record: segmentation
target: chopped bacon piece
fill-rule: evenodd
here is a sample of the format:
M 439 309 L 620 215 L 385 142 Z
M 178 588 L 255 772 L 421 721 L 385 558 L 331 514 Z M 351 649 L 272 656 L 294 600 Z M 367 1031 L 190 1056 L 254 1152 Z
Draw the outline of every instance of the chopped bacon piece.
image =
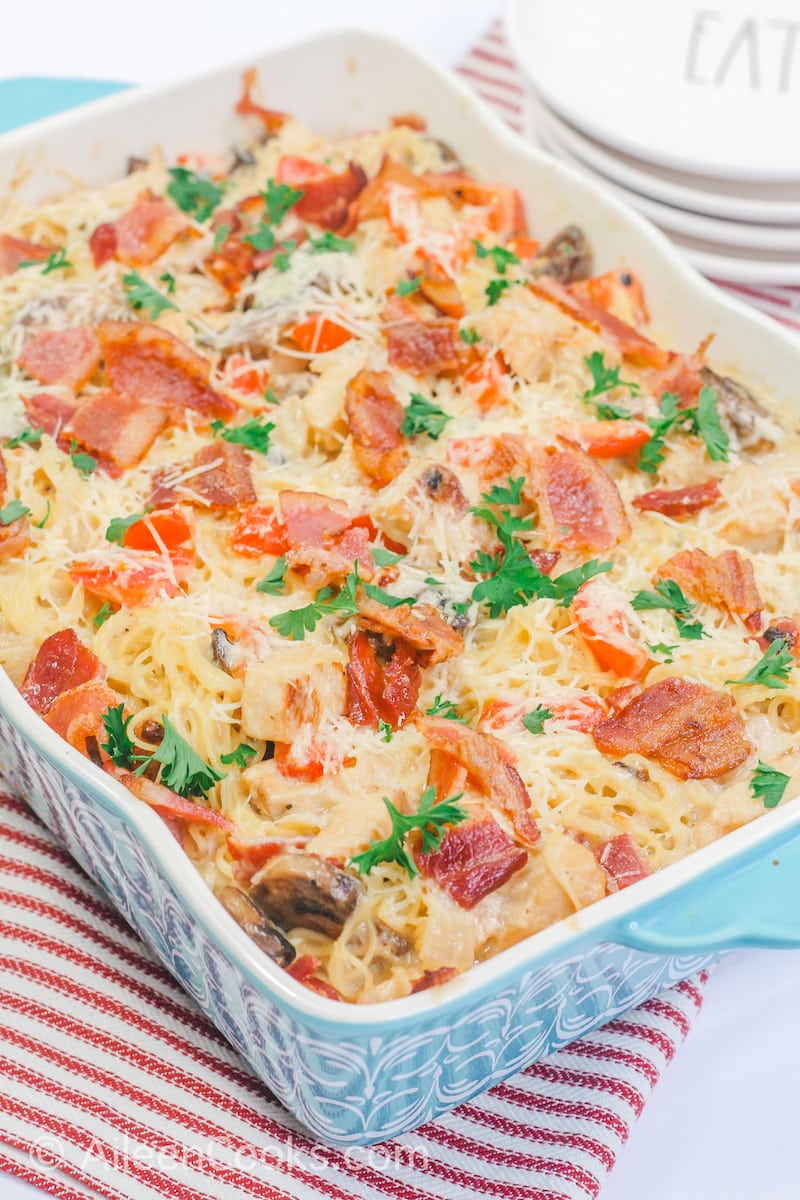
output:
M 422 975 L 414 981 L 411 987 L 411 994 L 416 994 L 423 991 L 428 990 L 432 987 L 443 985 L 457 976 L 459 972 L 454 967 L 440 967 L 438 968 L 425 970 Z
M 178 338 L 155 325 L 137 322 L 119 322 L 105 321 L 97 329 L 109 382 L 114 391 L 133 400 L 162 407 L 173 421 L 180 423 L 186 420 L 189 412 L 195 420 L 210 423 L 213 418 L 226 420 L 236 413 L 238 406 L 209 385 L 210 364 Z
M 800 655 L 800 626 L 796 619 L 786 617 L 772 619 L 761 635 L 755 639 L 760 648 L 764 651 L 768 650 L 771 644 L 777 640 L 781 639 L 796 658 Z
M 589 580 L 578 589 L 571 606 L 581 638 L 601 668 L 615 672 L 619 676 L 634 679 L 641 675 L 651 661 L 645 647 L 633 637 L 630 631 L 635 625 L 635 614 L 626 593 L 603 578 L 596 577 Z
M 464 172 L 458 170 L 425 175 L 421 178 L 433 193 L 445 195 L 454 204 L 468 204 L 488 208 L 488 227 L 503 236 L 512 236 L 516 234 L 525 234 L 527 227 L 523 202 L 519 191 L 513 187 L 479 182 Z
M 557 431 L 559 437 L 580 447 L 593 458 L 609 458 L 622 457 L 633 453 L 642 447 L 652 436 L 652 430 L 642 421 L 634 419 L 620 419 L 611 421 L 587 421 L 583 422 L 564 420 L 558 422 Z
M 377 728 L 379 720 L 386 722 L 394 729 L 401 728 L 415 708 L 421 684 L 421 673 L 410 647 L 401 641 L 397 642 L 388 661 L 383 664 L 378 658 L 373 644 L 365 633 L 357 631 L 349 641 L 349 662 L 347 668 L 347 715 L 353 724 Z
M 523 465 L 518 444 L 513 436 L 476 435 L 472 437 L 452 439 L 447 446 L 447 459 L 457 466 L 479 469 L 482 482 L 489 484 L 502 481 L 507 482 L 509 475 L 522 475 L 526 476 L 530 474 L 527 464 Z
M 528 552 L 531 559 L 539 570 L 545 575 L 550 576 L 553 570 L 561 557 L 560 551 L 547 551 L 536 549 L 531 549 Z
M 310 955 L 302 955 L 297 958 L 285 969 L 288 974 L 310 990 L 329 999 L 340 1001 L 341 996 L 332 985 L 319 978 L 315 973 L 321 964 L 318 959 Z
M 91 395 L 75 411 L 64 431 L 65 436 L 75 439 L 80 445 L 109 459 L 123 468 L 133 467 L 142 460 L 167 422 L 167 412 L 153 404 L 137 402 L 111 391 L 104 390 Z
M 289 118 L 287 114 L 279 111 L 267 109 L 253 100 L 252 93 L 257 81 L 257 69 L 252 67 L 245 70 L 242 77 L 242 94 L 235 107 L 236 113 L 247 116 L 253 116 L 260 120 L 266 134 L 271 136 L 277 134 Z
M 650 872 L 648 865 L 630 834 L 625 833 L 617 836 L 604 843 L 594 851 L 596 858 L 608 877 L 607 889 L 610 893 L 619 891 L 648 876 Z
M 286 528 L 273 506 L 253 504 L 243 510 L 231 535 L 230 542 L 231 550 L 246 557 L 259 557 L 266 554 L 275 555 L 282 555 L 288 550 L 290 544 Z
M 650 511 L 657 512 L 672 518 L 677 518 L 695 514 L 701 510 L 714 504 L 721 499 L 722 495 L 719 485 L 715 479 L 704 483 L 671 490 L 655 489 L 633 498 L 633 506 L 642 511 Z
M 441 373 L 457 370 L 459 364 L 457 336 L 457 327 L 453 319 L 443 318 L 431 321 L 412 321 L 399 323 L 387 327 L 388 357 L 391 366 L 414 374 Z
M 271 372 L 269 362 L 254 361 L 242 355 L 235 354 L 226 359 L 225 366 L 225 376 L 229 386 L 238 391 L 251 395 L 263 397 L 270 381 Z
M 45 713 L 62 692 L 92 681 L 105 679 L 106 673 L 105 668 L 95 654 L 85 647 L 72 629 L 68 628 L 52 634 L 42 642 L 20 688 L 20 693 L 30 706 L 40 713 Z
M 587 297 L 575 294 L 572 290 L 549 275 L 542 275 L 527 285 L 539 297 L 555 304 L 571 317 L 602 335 L 613 344 L 624 359 L 634 365 L 664 369 L 673 361 L 674 355 L 658 346 L 635 329 Z
M 649 319 L 641 283 L 633 273 L 623 267 L 604 274 L 570 284 L 570 290 L 573 295 L 589 300 L 629 325 L 639 326 L 647 323 Z
M 537 447 L 530 449 L 530 466 L 526 489 L 533 497 L 538 509 L 540 525 L 549 542 L 560 548 L 581 549 L 593 551 L 609 549 L 630 536 L 630 524 L 616 485 L 604 470 L 588 455 L 577 447 Z
M 292 327 L 289 335 L 299 348 L 310 355 L 322 354 L 336 349 L 352 339 L 354 335 L 344 327 L 319 315 L 316 315 Z
M 256 499 L 251 477 L 248 457 L 242 445 L 216 440 L 197 452 L 189 463 L 156 471 L 153 478 L 152 504 L 157 507 L 167 507 L 179 501 L 203 508 L 223 511 L 235 509 L 254 503 Z
M 368 630 L 407 642 L 416 651 L 423 666 L 433 665 L 460 654 L 464 647 L 462 635 L 449 626 L 434 606 L 419 602 L 413 606 L 405 604 L 391 608 L 360 593 L 358 623 Z
M 298 743 L 290 744 L 276 741 L 274 755 L 275 766 L 284 777 L 312 782 L 326 775 L 334 775 L 342 768 L 344 757 L 342 745 L 333 743 L 331 739 L 312 735 L 310 741 L 301 748 Z
M 96 267 L 113 257 L 127 266 L 135 267 L 152 263 L 189 227 L 186 219 L 176 208 L 163 198 L 146 191 L 137 200 L 133 207 L 112 222 L 101 225 L 94 232 L 89 240 Z
M 418 132 L 424 132 L 427 128 L 427 123 L 424 117 L 414 111 L 390 116 L 390 122 L 393 127 L 406 127 Z
M 634 698 L 616 715 L 600 723 L 593 734 L 598 750 L 615 757 L 634 753 L 653 758 L 674 775 L 682 779 L 716 778 L 737 767 L 750 755 L 752 748 L 731 696 L 702 684 L 672 675 L 647 688 Z
M 356 459 L 362 471 L 379 487 L 385 487 L 403 470 L 408 461 L 408 452 L 401 427 L 405 417 L 405 409 L 393 393 L 390 373 L 362 370 L 347 383 L 345 407 Z
M 77 405 L 73 400 L 66 400 L 48 393 L 39 393 L 24 400 L 26 415 L 31 428 L 36 429 L 42 428 L 43 432 L 56 439 L 63 448 L 68 447 L 68 439 L 61 437 L 63 428 L 76 411 Z
M 216 247 L 205 261 L 205 265 L 208 271 L 226 291 L 232 295 L 236 294 L 244 280 L 256 270 L 257 253 L 251 245 L 245 242 L 235 233 L 230 233 L 221 245 Z M 240 222 L 236 219 L 234 228 L 239 226 Z
M 484 897 L 498 888 L 526 864 L 528 857 L 527 850 L 517 846 L 509 836 L 491 817 L 469 820 L 448 829 L 437 851 L 415 854 L 415 860 L 422 874 L 435 880 L 462 908 L 471 909 Z
M 357 525 L 342 502 L 320 494 L 286 490 L 281 492 L 279 498 L 285 526 L 288 562 L 292 569 L 304 573 L 308 586 L 321 587 L 348 574 L 358 559 L 361 577 L 370 580 L 373 574 L 369 551 L 371 536 L 370 531 L 361 524 Z
M 13 273 L 23 262 L 40 261 L 47 260 L 53 251 L 52 247 L 46 247 L 6 234 L 0 234 L 0 277 Z
M 101 356 L 100 345 L 92 329 L 86 325 L 62 331 L 43 330 L 37 333 L 25 347 L 18 360 L 18 365 L 34 378 L 45 385 L 60 384 L 78 391 L 93 376 L 99 365 Z
M 302 189 L 302 195 L 292 208 L 300 219 L 310 221 L 328 230 L 337 230 L 345 223 L 350 205 L 367 184 L 367 176 L 361 167 L 351 162 L 344 172 L 337 174 L 322 165 L 289 156 L 281 158 L 278 163 L 276 177 L 278 182 Z
M 289 544 L 323 545 L 327 539 L 346 530 L 350 526 L 352 519 L 345 504 L 340 500 L 317 493 L 288 490 L 282 490 L 279 495 L 279 502 Z
M 82 753 L 87 754 L 87 739 L 93 738 L 98 744 L 105 734 L 102 718 L 108 708 L 118 706 L 123 698 L 104 683 L 94 680 L 61 692 L 43 715 L 48 725 L 71 745 Z
M 30 543 L 30 520 L 27 514 L 5 525 L 0 525 L 0 561 L 4 561 L 23 553 Z
M 415 304 L 414 299 L 407 296 L 400 296 L 393 290 L 388 295 L 381 315 L 381 319 L 385 325 L 415 321 L 424 321 L 424 316 L 419 306 Z
M 166 818 L 176 818 L 218 829 L 228 834 L 234 833 L 235 827 L 231 821 L 213 808 L 207 807 L 179 795 L 163 785 L 145 777 L 117 770 L 110 772 L 134 794 Z
M 538 828 L 529 811 L 531 798 L 516 768 L 508 759 L 508 752 L 504 744 L 490 734 L 476 731 L 445 718 L 426 716 L 417 719 L 417 725 L 433 750 L 440 751 L 453 759 L 466 770 L 468 775 L 488 799 L 495 802 L 512 823 L 519 840 L 529 845 L 536 842 L 540 836 Z M 436 792 L 438 802 L 447 797 Z
M 425 257 L 419 290 L 432 305 L 446 316 L 459 320 L 466 311 L 456 283 L 443 267 L 433 259 Z
M 684 590 L 697 599 L 743 617 L 747 626 L 758 629 L 763 602 L 758 591 L 751 561 L 742 557 L 737 550 L 730 549 L 713 558 L 701 549 L 684 550 L 673 556 L 658 568 L 656 579 L 673 579 Z
M 376 176 L 368 182 L 349 207 L 347 219 L 339 233 L 350 233 L 363 221 L 387 216 L 387 199 L 391 185 L 399 185 L 410 189 L 419 196 L 434 194 L 433 190 L 424 179 L 388 156 L 385 156 Z
M 551 719 L 560 729 L 586 733 L 590 732 L 607 716 L 605 704 L 597 696 L 576 691 L 564 699 L 545 698 L 544 705 L 553 714 Z M 522 719 L 530 707 L 519 702 L 492 700 L 485 705 L 479 721 L 481 728 L 491 730 L 522 726 Z

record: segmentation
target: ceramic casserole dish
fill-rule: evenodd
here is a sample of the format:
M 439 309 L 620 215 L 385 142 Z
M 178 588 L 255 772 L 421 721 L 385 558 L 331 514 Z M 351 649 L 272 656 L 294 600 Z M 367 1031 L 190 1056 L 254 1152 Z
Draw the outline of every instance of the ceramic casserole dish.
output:
M 0 781 L 25 798 L 278 1098 L 319 1138 L 341 1145 L 359 1145 L 397 1136 L 464 1101 L 713 961 L 723 951 L 739 945 L 800 946 L 800 798 L 793 799 L 701 851 L 527 939 L 441 987 L 380 1004 L 346 1006 L 309 992 L 268 960 L 216 901 L 187 857 L 179 856 L 159 816 L 52 732 L 4 676 L 0 680 Z M 242 65 L 256 65 L 270 102 L 327 134 L 384 125 L 392 113 L 416 109 L 472 170 L 520 188 L 537 235 L 546 239 L 570 220 L 585 228 L 592 242 L 599 272 L 626 264 L 645 281 L 654 332 L 668 344 L 688 348 L 714 333 L 713 365 L 787 404 L 800 376 L 800 349 L 789 333 L 731 300 L 702 280 L 652 226 L 572 169 L 531 148 L 510 132 L 458 81 L 404 46 L 363 32 L 344 31 L 271 52 Z M 214 152 L 235 142 L 234 104 L 239 93 L 242 64 L 166 87 L 131 90 L 0 137 L 0 196 L 34 202 L 63 191 L 73 180 L 99 186 L 123 174 L 128 155 L 148 155 L 158 143 L 170 158 L 187 149 Z

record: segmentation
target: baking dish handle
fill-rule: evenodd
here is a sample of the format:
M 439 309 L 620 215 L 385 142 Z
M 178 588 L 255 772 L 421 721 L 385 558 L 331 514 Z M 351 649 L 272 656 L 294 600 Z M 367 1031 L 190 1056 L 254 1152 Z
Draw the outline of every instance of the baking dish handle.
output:
M 615 939 L 625 945 L 652 953 L 676 955 L 719 951 L 747 946 L 782 948 L 800 948 L 800 832 L 773 846 L 772 851 L 732 869 L 728 868 L 677 890 L 672 897 L 648 905 L 636 918 L 620 922 Z
M 66 79 L 26 76 L 0 81 L 0 133 L 118 91 L 130 85 L 116 82 L 85 79 Z

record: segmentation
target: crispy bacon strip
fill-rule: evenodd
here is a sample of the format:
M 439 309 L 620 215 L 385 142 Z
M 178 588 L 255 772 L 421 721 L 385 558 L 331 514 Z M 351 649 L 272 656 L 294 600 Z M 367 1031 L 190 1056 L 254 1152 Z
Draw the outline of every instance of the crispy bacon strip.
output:
M 792 653 L 796 659 L 800 656 L 800 625 L 797 618 L 783 617 L 772 619 L 762 634 L 755 639 L 760 648 L 765 652 L 773 642 L 780 639 Z
M 631 533 L 629 520 L 615 483 L 598 463 L 578 447 L 553 447 L 531 446 L 529 450 L 529 465 L 525 490 L 538 508 L 540 525 L 550 545 L 563 549 L 606 550 L 625 540 Z
M 339 232 L 350 233 L 363 221 L 387 216 L 387 186 L 398 184 L 414 191 L 420 197 L 434 194 L 433 190 L 424 179 L 388 156 L 385 156 L 376 176 L 366 184 L 357 197 L 350 205 L 346 221 Z
M 379 720 L 389 723 L 393 729 L 400 728 L 414 711 L 421 687 L 421 673 L 411 648 L 402 641 L 398 641 L 386 662 L 381 662 L 367 634 L 357 631 L 349 641 L 349 663 L 346 669 L 347 687 L 347 715 L 353 724 L 377 728 Z
M 76 749 L 88 756 L 87 741 L 90 737 L 97 743 L 104 739 L 105 732 L 102 717 L 109 707 L 116 706 L 122 701 L 121 695 L 102 682 L 92 681 L 64 691 L 57 697 L 44 715 L 44 719 L 50 727 Z
M 430 321 L 409 321 L 387 326 L 388 359 L 391 366 L 415 374 L 439 374 L 456 370 L 459 364 L 456 322 L 447 318 Z
M 347 383 L 345 407 L 356 459 L 361 469 L 379 487 L 387 486 L 408 463 L 408 452 L 401 428 L 406 410 L 393 394 L 390 373 L 362 370 Z
M 62 331 L 43 330 L 37 333 L 25 347 L 18 360 L 18 365 L 31 376 L 45 385 L 63 385 L 79 391 L 94 374 L 100 364 L 101 352 L 100 345 L 92 329 L 86 325 Z
M 748 627 L 757 630 L 760 626 L 760 615 L 763 605 L 756 583 L 751 561 L 742 557 L 737 550 L 730 549 L 713 558 L 701 549 L 683 550 L 670 558 L 658 568 L 656 579 L 672 579 L 685 591 L 700 600 L 743 617 Z
M 457 286 L 455 282 L 439 263 L 427 257 L 424 262 L 419 290 L 432 305 L 446 316 L 457 320 L 464 316 L 466 310 Z
M 415 994 L 429 989 L 435 986 L 439 986 L 450 981 L 458 975 L 458 971 L 452 967 L 440 967 L 438 968 L 425 970 L 422 975 L 415 980 L 411 987 L 411 994 Z
M 242 77 L 242 95 L 235 106 L 235 110 L 239 115 L 254 116 L 260 120 L 266 134 L 271 136 L 277 134 L 289 118 L 288 114 L 263 107 L 253 99 L 252 94 L 257 82 L 257 69 L 252 67 L 245 70 Z
M 587 297 L 575 294 L 572 290 L 549 275 L 542 275 L 527 285 L 539 297 L 555 304 L 571 317 L 604 337 L 613 344 L 625 360 L 637 366 L 665 369 L 677 356 L 661 348 L 634 328 Z
M 655 489 L 633 498 L 633 506 L 642 511 L 653 511 L 674 518 L 692 515 L 717 502 L 723 497 L 717 480 L 710 480 L 704 483 L 671 490 Z
M 219 829 L 228 834 L 236 832 L 233 823 L 219 812 L 209 807 L 205 807 L 179 795 L 161 784 L 147 778 L 115 769 L 110 771 L 126 787 L 165 818 L 177 818 Z
M 391 608 L 360 593 L 358 600 L 359 606 L 358 623 L 367 630 L 405 641 L 416 651 L 423 666 L 433 665 L 460 654 L 464 649 L 463 637 L 448 624 L 433 606 L 425 603 L 418 603 L 413 606 L 401 605 Z
M 252 481 L 248 456 L 242 446 L 218 439 L 197 452 L 189 463 L 157 471 L 153 478 L 154 485 L 151 502 L 156 507 L 167 507 L 179 501 L 202 508 L 223 511 L 236 509 L 255 502 L 256 496 Z
M 516 768 L 508 759 L 508 751 L 500 741 L 490 734 L 475 731 L 446 718 L 425 716 L 417 718 L 417 725 L 433 750 L 440 751 L 457 762 L 486 797 L 494 802 L 510 820 L 519 839 L 527 845 L 535 844 L 540 835 L 539 830 L 529 811 L 531 798 Z M 438 801 L 447 798 L 437 793 Z
M 70 419 L 64 431 L 66 437 L 73 438 L 84 447 L 105 457 L 123 468 L 132 467 L 141 461 L 167 422 L 167 413 L 156 405 L 132 401 L 113 392 L 104 390 L 94 394 L 81 404 Z
M 462 908 L 471 909 L 483 898 L 498 888 L 527 863 L 528 855 L 525 849 L 518 847 L 505 831 L 489 816 L 465 821 L 447 831 L 437 851 L 426 853 L 416 853 L 415 860 L 422 874 L 435 880 Z
M 650 875 L 649 867 L 637 845 L 630 834 L 625 833 L 617 836 L 602 844 L 594 852 L 598 862 L 607 875 L 607 889 L 609 893 L 617 892 Z
M 100 324 L 97 330 L 109 383 L 115 392 L 132 400 L 162 407 L 176 423 L 183 423 L 190 412 L 195 421 L 210 423 L 215 418 L 226 420 L 236 413 L 238 407 L 209 384 L 210 364 L 171 333 L 152 324 L 108 321 Z
M 361 577 L 369 581 L 373 575 L 370 553 L 370 533 L 363 525 L 356 525 L 343 502 L 317 493 L 283 490 L 279 498 L 289 547 L 286 552 L 287 560 L 292 569 L 305 575 L 307 586 L 319 588 L 347 575 L 358 560 Z
M 279 159 L 276 176 L 279 183 L 289 184 L 302 190 L 302 195 L 292 209 L 300 219 L 312 222 L 328 230 L 338 230 L 346 222 L 350 205 L 367 185 L 367 175 L 359 165 L 351 162 L 345 171 L 337 174 L 322 166 L 312 175 L 310 168 L 319 166 L 289 157 Z
M 46 393 L 39 393 L 24 400 L 26 415 L 32 429 L 41 429 L 56 440 L 64 450 L 70 445 L 68 439 L 62 437 L 62 430 L 75 412 L 77 406 L 73 400 L 68 400 Z
M 29 261 L 43 261 L 49 258 L 54 248 L 42 246 L 35 243 L 6 234 L 0 234 L 0 277 L 13 273 L 21 263 Z
M 636 327 L 647 323 L 649 319 L 641 284 L 636 275 L 623 267 L 601 275 L 574 282 L 570 286 L 570 291 L 574 296 L 591 301 L 627 324 Z
M 732 697 L 705 685 L 672 675 L 645 689 L 628 703 L 615 715 L 597 725 L 593 732 L 596 745 L 601 752 L 617 757 L 633 753 L 654 759 L 680 779 L 715 778 L 729 772 L 746 760 L 752 750 Z
M 39 713 L 46 713 L 60 693 L 93 681 L 102 681 L 106 676 L 105 668 L 96 655 L 84 646 L 72 629 L 68 628 L 56 632 L 43 641 L 27 672 L 20 691 L 27 703 Z
M 148 190 L 139 196 L 134 206 L 114 221 L 97 226 L 90 238 L 90 246 L 96 268 L 113 257 L 127 266 L 136 267 L 152 263 L 190 227 L 186 219 L 173 205 L 162 197 L 157 196 Z

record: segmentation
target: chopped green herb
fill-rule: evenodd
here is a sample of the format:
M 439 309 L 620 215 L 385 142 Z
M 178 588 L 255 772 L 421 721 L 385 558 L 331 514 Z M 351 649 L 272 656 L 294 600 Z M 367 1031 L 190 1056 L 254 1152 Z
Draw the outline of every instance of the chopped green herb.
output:
M 44 528 L 49 519 L 51 511 L 51 506 L 49 498 L 46 502 L 46 510 L 44 515 L 40 521 L 34 522 L 35 528 Z
M 97 461 L 93 456 L 79 450 L 77 441 L 73 438 L 70 443 L 70 448 L 69 452 L 72 463 L 82 476 L 86 477 L 95 471 L 97 467 Z
M 515 533 L 529 531 L 534 528 L 534 519 L 530 516 L 521 517 L 513 515 L 508 508 L 504 508 L 498 513 L 487 507 L 471 507 L 469 512 L 495 527 L 501 540 L 505 540 L 503 535 L 509 536 Z M 522 503 L 522 488 L 525 482 L 525 477 L 513 478 L 509 476 L 508 487 L 496 485 L 487 493 L 480 493 L 485 505 L 518 505 Z
M 273 230 L 266 222 L 262 221 L 257 228 L 254 233 L 246 235 L 241 239 L 247 244 L 251 246 L 257 251 L 263 252 L 273 249 L 275 245 L 275 236 Z
M 640 469 L 648 473 L 655 473 L 665 457 L 664 450 L 666 438 L 674 429 L 702 437 L 711 461 L 729 461 L 729 439 L 721 424 L 716 404 L 717 394 L 713 388 L 705 387 L 701 390 L 697 408 L 680 408 L 680 399 L 676 394 L 667 392 L 663 394 L 659 403 L 660 417 L 646 419 L 654 435 L 640 450 L 638 465 Z
M 417 291 L 420 287 L 422 280 L 422 276 L 418 275 L 412 279 L 406 279 L 398 281 L 395 287 L 396 294 L 402 297 Z
M 144 519 L 147 514 L 151 511 L 149 505 L 143 512 L 137 513 L 124 517 L 115 518 L 110 521 L 105 533 L 105 540 L 123 546 L 125 535 L 130 527 L 135 524 Z
M 717 404 L 717 393 L 712 387 L 704 386 L 700 391 L 698 403 L 694 418 L 696 431 L 705 443 L 709 458 L 713 461 L 729 462 L 730 439 L 721 424 Z
M 581 584 L 596 575 L 610 571 L 613 564 L 591 560 L 572 570 L 552 579 L 539 570 L 520 541 L 513 537 L 506 537 L 498 531 L 504 543 L 504 551 L 493 557 L 481 551 L 470 565 L 475 572 L 489 576 L 474 587 L 471 599 L 486 604 L 492 617 L 498 617 L 515 606 L 527 604 L 532 599 L 544 597 L 554 599 L 563 607 L 569 606 Z
M 384 741 L 388 743 L 392 741 L 392 727 L 389 722 L 379 719 L 378 724 L 379 731 L 383 734 Z
M 95 616 L 92 622 L 94 627 L 99 628 L 113 615 L 115 610 L 111 607 L 110 603 L 106 601 Z
M 101 749 L 107 753 L 114 764 L 122 768 L 131 769 L 133 765 L 142 756 L 136 755 L 137 747 L 128 734 L 127 730 L 133 716 L 124 717 L 124 704 L 120 702 L 119 706 L 109 706 L 102 717 L 102 722 L 109 740 L 100 744 Z
M 516 283 L 523 282 L 519 280 L 511 280 L 507 278 L 497 278 L 490 281 L 485 290 L 488 302 L 488 306 L 494 306 L 499 300 L 505 291 L 512 287 Z
M 375 601 L 384 605 L 390 608 L 396 608 L 404 605 L 413 606 L 416 602 L 415 598 L 411 597 L 397 597 L 376 586 L 359 580 L 358 582 L 367 596 Z
M 615 404 L 602 402 L 594 400 L 585 401 L 594 405 L 596 414 L 598 420 L 605 421 L 621 420 L 630 419 L 633 415 L 631 411 L 623 406 Z
M 541 703 L 536 705 L 535 709 L 525 715 L 522 720 L 523 725 L 531 734 L 538 735 L 544 733 L 544 722 L 551 719 L 554 715 L 552 711 Z
M 351 254 L 355 251 L 355 240 L 343 238 L 329 230 L 316 238 L 308 235 L 308 243 L 311 249 L 311 253 L 339 252 Z
M 136 310 L 147 310 L 147 315 L 151 321 L 155 320 L 162 312 L 170 309 L 177 310 L 177 305 L 171 300 L 145 281 L 138 272 L 132 271 L 125 274 L 121 280 L 126 290 L 129 304 Z
M 285 578 L 287 567 L 287 560 L 285 556 L 280 556 L 276 560 L 273 566 L 266 576 L 256 585 L 255 591 L 271 595 L 279 595 L 284 591 L 285 585 Z
M 231 226 L 227 223 L 221 223 L 215 231 L 213 241 L 213 249 L 218 252 L 226 241 L 231 231 Z
M 459 335 L 462 341 L 467 345 L 474 345 L 481 340 L 480 336 L 475 328 L 463 328 L 459 330 Z
M 750 789 L 754 799 L 761 799 L 765 808 L 775 808 L 780 803 L 791 777 L 759 760 L 750 782 Z
M 383 547 L 377 546 L 371 548 L 371 556 L 374 562 L 379 566 L 386 567 L 394 565 L 407 556 L 403 553 L 395 553 Z
M 401 427 L 401 431 L 404 436 L 408 437 L 423 433 L 427 434 L 432 440 L 437 440 L 452 417 L 417 393 L 412 391 Z
M 774 690 L 786 689 L 795 660 L 784 639 L 778 638 L 773 641 L 757 664 L 740 679 L 727 679 L 725 684 L 742 685 L 761 685 Z
M 26 428 L 19 434 L 6 441 L 6 448 L 16 448 L 23 445 L 39 446 L 44 431 L 44 427 L 40 426 L 36 428 Z
M 211 428 L 214 434 L 219 436 L 228 443 L 241 445 L 246 448 L 265 455 L 269 452 L 270 436 L 276 427 L 273 422 L 262 423 L 257 417 L 252 417 L 242 424 L 237 426 L 226 426 L 222 420 L 214 420 L 211 424 Z
M 31 510 L 18 499 L 13 499 L 6 504 L 0 511 L 0 525 L 7 526 L 18 520 L 24 516 L 29 514 Z
M 141 774 L 150 762 L 158 762 L 161 766 L 160 783 L 182 796 L 200 795 L 205 798 L 208 792 L 224 775 L 202 760 L 186 740 L 181 736 L 167 717 L 162 713 L 163 738 L 153 754 L 145 757 L 134 773 Z
M 678 584 L 672 579 L 660 579 L 654 591 L 644 590 L 637 592 L 632 601 L 633 608 L 638 611 L 649 610 L 664 610 L 672 613 L 680 636 L 688 640 L 699 640 L 707 635 L 700 621 L 690 621 L 696 606 L 687 598 Z
M 492 258 L 495 269 L 499 275 L 505 275 L 508 265 L 520 265 L 520 259 L 516 254 L 500 246 L 486 247 L 476 239 L 472 239 L 472 244 L 475 248 L 476 256 L 480 259 Z
M 429 575 L 425 577 L 424 582 L 427 586 L 444 587 L 444 582 L 436 579 L 435 577 Z
M 266 402 L 272 405 L 279 405 L 280 401 L 274 392 L 271 387 L 267 387 L 264 396 Z
M 207 220 L 223 198 L 224 188 L 211 180 L 200 176 L 185 167 L 169 168 L 171 180 L 166 190 L 167 194 L 177 207 L 201 223 Z
M 307 605 L 286 611 L 270 618 L 269 623 L 277 632 L 280 636 L 293 640 L 304 640 L 306 632 L 313 632 L 326 611 L 316 600 Z M 322 590 L 330 592 L 331 588 Z
M 279 272 L 284 273 L 289 270 L 291 263 L 291 255 L 296 247 L 296 243 L 294 239 L 288 239 L 280 243 L 280 251 L 275 254 L 272 260 L 272 264 Z
M 439 694 L 437 694 L 431 707 L 426 710 L 426 715 L 431 716 L 438 716 L 461 723 L 465 723 L 464 719 L 459 716 L 456 704 L 452 701 L 446 700 Z
M 676 645 L 670 645 L 662 643 L 645 643 L 646 647 L 655 655 L 663 655 L 663 663 L 670 664 L 673 662 L 673 654 L 679 647 Z
M 260 193 L 264 199 L 266 212 L 265 220 L 271 225 L 279 225 L 293 206 L 304 196 L 302 191 L 285 184 L 277 184 L 273 179 L 269 179 L 266 190 Z
M 174 294 L 176 283 L 174 275 L 168 271 L 166 271 L 159 276 L 159 281 L 165 284 L 166 290 L 169 295 Z
M 462 793 L 436 804 L 436 787 L 430 787 L 422 795 L 417 812 L 410 815 L 401 814 L 386 797 L 382 798 L 392 821 L 392 831 L 388 838 L 372 843 L 367 850 L 350 858 L 348 862 L 362 874 L 367 874 L 382 863 L 395 862 L 401 865 L 412 879 L 418 875 L 418 869 L 405 844 L 407 836 L 412 830 L 420 830 L 422 835 L 421 852 L 428 853 L 438 849 L 448 828 L 468 819 L 469 813 L 457 804 Z
M 605 365 L 603 352 L 595 351 L 590 356 L 585 356 L 583 361 L 589 370 L 592 377 L 593 386 L 582 394 L 583 402 L 594 402 L 597 397 L 617 388 L 624 388 L 632 395 L 636 395 L 640 390 L 638 382 L 620 380 L 620 366 L 610 368 Z M 619 409 L 627 418 L 631 415 L 626 409 Z
M 232 752 L 220 755 L 220 760 L 222 764 L 227 766 L 234 765 L 244 770 L 248 765 L 249 760 L 257 755 L 256 749 L 244 743 L 240 743 Z
M 612 570 L 613 564 L 609 562 L 602 562 L 596 559 L 592 559 L 573 569 L 548 580 L 552 590 L 549 594 L 556 600 L 561 607 L 569 607 L 572 603 L 578 590 L 589 579 Z
M 42 275 L 48 274 L 56 270 L 71 268 L 73 264 L 67 259 L 65 249 L 62 248 L 57 251 L 52 252 L 44 263 L 42 259 L 36 259 L 24 261 L 18 264 L 18 268 L 25 268 L 38 266 L 42 267 Z

